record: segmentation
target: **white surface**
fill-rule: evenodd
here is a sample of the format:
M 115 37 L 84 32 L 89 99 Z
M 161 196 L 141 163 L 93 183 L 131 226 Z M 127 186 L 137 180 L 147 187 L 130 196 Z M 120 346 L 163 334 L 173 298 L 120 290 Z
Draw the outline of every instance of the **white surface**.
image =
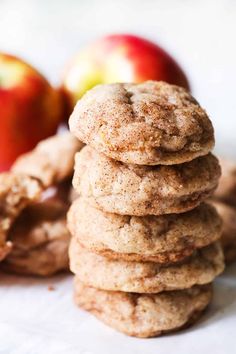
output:
M 117 332 L 101 323 L 92 316 L 77 308 L 72 301 L 72 276 L 60 276 L 47 280 L 1 275 L 0 288 L 0 353 L 19 354 L 123 354 L 170 354 L 174 353 L 189 354 L 205 354 L 209 352 L 216 354 L 235 354 L 236 302 L 236 265 L 228 268 L 225 274 L 218 279 L 215 284 L 215 293 L 214 300 L 208 311 L 196 325 L 182 332 L 158 338 L 148 339 L 131 338 Z M 47 285 L 54 285 L 55 291 L 49 291 Z
M 59 82 L 62 69 L 67 60 L 86 42 L 106 33 L 117 32 L 131 32 L 146 36 L 157 41 L 172 53 L 184 67 L 190 78 L 194 94 L 210 114 L 216 129 L 218 152 L 236 157 L 236 114 L 235 84 L 236 80 L 236 48 L 235 44 L 236 24 L 236 1 L 232 0 L 165 0 L 161 1 L 155 0 L 71 0 L 67 1 L 53 0 L 0 0 L 0 49 L 22 56 L 40 69 L 55 83 Z M 169 354 L 176 353 L 187 354 L 224 353 L 231 354 L 235 353 L 236 303 L 236 267 L 232 267 L 216 282 L 216 296 L 212 307 L 199 324 L 186 331 L 156 339 L 141 340 L 127 337 L 114 331 L 75 307 L 72 302 L 72 277 L 58 277 L 48 280 L 13 277 L 1 275 L 0 280 L 0 354 L 140 354 Z M 56 291 L 47 291 L 48 284 L 54 284 Z

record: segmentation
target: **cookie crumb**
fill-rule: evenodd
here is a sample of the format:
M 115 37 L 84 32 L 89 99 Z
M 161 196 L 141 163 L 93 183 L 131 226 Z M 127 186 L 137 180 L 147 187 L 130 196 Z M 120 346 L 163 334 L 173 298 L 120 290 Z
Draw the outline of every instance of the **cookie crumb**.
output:
M 54 291 L 55 289 L 56 288 L 52 285 L 49 285 L 48 287 L 48 291 Z

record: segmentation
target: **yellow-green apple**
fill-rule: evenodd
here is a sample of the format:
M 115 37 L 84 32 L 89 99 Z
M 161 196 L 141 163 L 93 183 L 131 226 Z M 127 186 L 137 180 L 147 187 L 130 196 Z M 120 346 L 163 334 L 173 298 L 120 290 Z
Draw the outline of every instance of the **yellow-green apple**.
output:
M 102 38 L 81 50 L 68 64 L 64 71 L 62 86 L 65 93 L 70 100 L 72 107 L 80 97 L 89 89 L 98 84 L 104 83 L 125 82 L 134 82 L 138 83 L 147 80 L 162 80 L 174 84 L 182 86 L 189 89 L 188 81 L 182 69 L 170 55 L 157 45 L 147 40 L 133 35 L 119 34 L 106 36 Z
M 18 58 L 7 54 L 0 53 L 0 152 L 0 171 L 7 170 L 18 156 L 23 153 L 32 149 L 40 140 L 52 135 L 56 132 L 58 125 L 62 118 L 61 98 L 58 91 L 52 87 L 46 79 L 34 68 L 25 62 Z

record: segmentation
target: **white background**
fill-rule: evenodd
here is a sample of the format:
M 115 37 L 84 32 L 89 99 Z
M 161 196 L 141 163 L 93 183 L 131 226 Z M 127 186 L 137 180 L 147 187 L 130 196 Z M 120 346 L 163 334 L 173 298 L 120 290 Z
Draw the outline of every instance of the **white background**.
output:
M 181 0 L 120 0 L 114 1 L 110 0 L 64 0 L 0 0 L 0 50 L 21 56 L 39 68 L 54 84 L 58 84 L 63 67 L 68 59 L 87 42 L 107 33 L 126 32 L 140 34 L 156 41 L 172 53 L 186 71 L 190 79 L 193 93 L 210 115 L 216 129 L 217 150 L 220 154 L 236 157 L 236 100 L 235 93 L 236 69 L 236 1 L 231 0 Z M 236 302 L 235 267 L 231 267 L 218 282 L 214 304 L 205 319 L 190 331 L 176 335 L 150 340 L 140 340 L 129 338 L 115 332 L 73 306 L 71 278 L 57 278 L 47 281 L 1 276 L 0 287 L 0 353 L 34 354 L 63 353 L 96 354 L 141 353 L 150 354 L 159 353 L 204 354 L 208 352 L 234 354 L 236 345 L 235 335 L 236 321 Z M 56 285 L 56 290 L 52 292 L 47 291 L 47 283 Z

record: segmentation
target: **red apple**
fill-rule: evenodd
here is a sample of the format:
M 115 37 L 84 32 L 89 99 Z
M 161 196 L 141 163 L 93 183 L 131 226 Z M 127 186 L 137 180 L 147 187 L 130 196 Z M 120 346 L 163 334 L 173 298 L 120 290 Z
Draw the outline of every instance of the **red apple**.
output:
M 1 116 L 0 123 L 0 171 L 7 170 L 19 155 L 30 150 L 42 139 L 54 134 L 62 117 L 61 106 L 61 100 L 59 94 L 39 72 L 27 63 L 16 57 L 6 54 L 0 53 L 0 112 Z
M 161 48 L 154 43 L 142 38 L 132 35 L 120 34 L 122 35 L 111 35 L 104 37 L 81 50 L 70 62 L 64 72 L 62 87 L 70 99 L 72 106 L 89 89 L 98 84 L 104 83 L 125 82 L 141 82 L 147 80 L 161 80 L 184 87 L 189 89 L 188 81 L 183 71 L 173 58 Z

